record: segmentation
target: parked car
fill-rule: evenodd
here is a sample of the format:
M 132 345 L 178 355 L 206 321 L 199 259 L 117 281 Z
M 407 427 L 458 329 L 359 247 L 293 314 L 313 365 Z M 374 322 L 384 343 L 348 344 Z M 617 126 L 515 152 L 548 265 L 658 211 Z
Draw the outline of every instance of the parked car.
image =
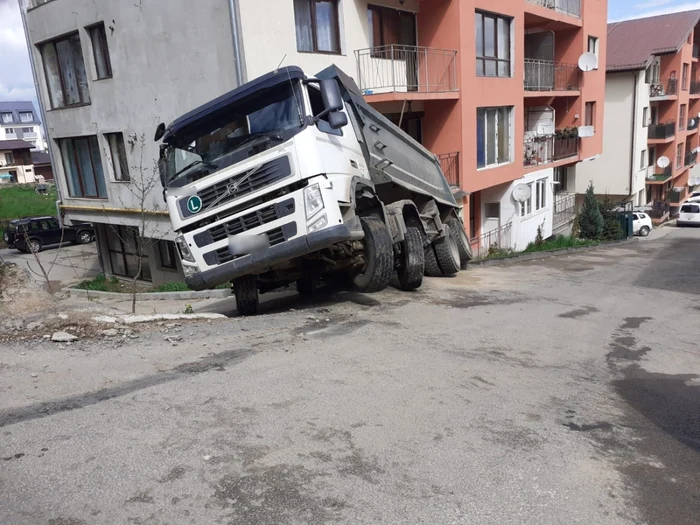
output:
M 648 236 L 651 231 L 653 227 L 652 221 L 649 215 L 645 213 L 641 212 L 633 212 L 633 233 L 644 237 Z
M 89 223 L 82 223 L 61 227 L 57 219 L 50 216 L 17 219 L 9 222 L 3 236 L 4 242 L 11 248 L 15 248 L 21 251 L 28 252 L 32 251 L 39 252 L 45 247 L 63 242 L 71 242 L 77 244 L 86 244 L 93 241 L 95 237 L 93 225 Z
M 700 203 L 686 203 L 681 206 L 679 214 L 677 221 L 677 226 L 686 226 L 691 225 L 695 226 L 700 225 Z

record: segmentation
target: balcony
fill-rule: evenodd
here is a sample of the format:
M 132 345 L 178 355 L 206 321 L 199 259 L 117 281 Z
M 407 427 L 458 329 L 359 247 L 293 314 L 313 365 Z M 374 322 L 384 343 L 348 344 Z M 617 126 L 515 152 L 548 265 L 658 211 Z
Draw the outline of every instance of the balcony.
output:
M 579 153 L 579 147 L 580 141 L 578 137 L 566 137 L 551 135 L 543 136 L 525 137 L 524 144 L 524 166 L 535 166 L 552 163 L 568 158 L 577 157 Z
M 689 91 L 690 95 L 700 95 L 700 81 L 694 80 L 690 82 L 690 87 Z
M 676 125 L 675 121 L 669 121 L 665 123 L 653 124 L 648 127 L 648 140 L 656 140 L 665 141 L 674 138 L 676 130 Z
M 667 79 L 658 79 L 650 83 L 650 99 L 662 99 L 676 96 L 678 92 L 678 80 L 675 76 Z
M 672 170 L 671 166 L 668 166 L 661 171 L 655 171 L 661 169 L 651 165 L 648 169 L 648 173 L 646 179 L 646 183 L 654 185 L 657 184 L 663 184 L 669 180 L 672 176 Z
M 687 121 L 686 131 L 693 131 L 697 129 L 698 129 L 699 119 L 697 118 L 689 118 Z
M 450 186 L 453 187 L 460 187 L 459 172 L 459 152 L 452 152 L 454 153 L 449 153 L 438 155 L 438 159 L 440 163 L 441 169 Z
M 576 194 L 560 194 L 555 196 L 553 215 L 553 229 L 559 228 L 571 221 L 576 217 L 575 208 Z
M 525 58 L 524 90 L 534 92 L 569 91 L 580 91 L 581 79 L 580 71 L 576 65 L 559 63 L 553 61 L 527 58 Z
M 388 45 L 356 50 L 358 84 L 364 95 L 386 95 L 381 97 L 372 97 L 376 100 L 420 100 L 440 98 L 458 98 L 456 64 L 456 51 L 415 46 L 395 45 Z
M 697 154 L 696 152 L 692 152 L 685 155 L 685 159 L 684 164 L 687 167 L 691 167 L 695 165 L 697 161 Z
M 530 3 L 541 6 L 554 11 L 560 13 L 575 17 L 580 19 L 581 13 L 581 0 L 526 0 Z

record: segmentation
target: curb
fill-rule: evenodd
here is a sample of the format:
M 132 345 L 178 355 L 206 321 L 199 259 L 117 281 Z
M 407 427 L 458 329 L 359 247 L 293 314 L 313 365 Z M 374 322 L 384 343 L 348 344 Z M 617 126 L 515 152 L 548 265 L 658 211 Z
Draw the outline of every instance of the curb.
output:
M 484 266 L 482 267 L 503 265 L 547 258 L 560 255 L 589 251 L 592 251 L 603 248 L 628 244 L 639 240 L 635 238 L 625 240 L 606 242 L 591 246 L 567 248 L 549 251 L 537 252 L 525 254 L 518 256 L 496 259 L 488 259 L 477 261 L 469 261 L 469 265 Z
M 136 293 L 136 301 L 142 301 L 175 300 L 198 300 L 214 298 L 225 298 L 232 297 L 232 290 L 224 289 L 214 289 L 216 290 L 193 291 L 170 292 Z M 101 297 L 107 299 L 119 299 L 126 300 L 132 297 L 131 293 L 110 292 L 86 290 L 67 287 L 61 290 L 73 297 L 80 297 L 84 298 L 93 297 Z

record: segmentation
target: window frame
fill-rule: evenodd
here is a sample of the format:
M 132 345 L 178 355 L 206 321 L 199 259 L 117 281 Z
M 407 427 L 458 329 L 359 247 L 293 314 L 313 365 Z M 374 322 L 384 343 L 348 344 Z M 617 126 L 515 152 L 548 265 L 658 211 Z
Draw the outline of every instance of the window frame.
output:
M 92 48 L 93 62 L 95 69 L 95 80 L 103 80 L 113 78 L 113 71 L 111 61 L 111 57 L 107 40 L 105 26 L 103 21 L 85 28 L 90 38 Z M 98 66 L 98 59 L 96 39 L 102 47 L 102 52 L 105 66 L 108 72 L 105 76 L 100 76 L 100 72 Z
M 512 78 L 513 74 L 512 24 L 513 18 L 498 14 L 479 10 L 475 10 L 474 26 L 475 44 L 476 76 L 480 78 Z M 507 26 L 508 41 L 506 47 L 508 58 L 499 58 L 499 37 L 498 22 L 500 18 Z M 485 22 L 486 18 L 494 20 L 494 36 L 493 47 L 495 56 L 486 56 L 486 26 Z M 476 29 L 478 23 L 481 16 L 481 43 L 482 55 L 478 55 L 478 44 L 476 41 L 478 33 Z M 486 71 L 487 67 L 487 62 L 495 62 L 496 75 L 488 75 Z M 499 66 L 502 62 L 507 64 L 507 74 L 503 75 L 499 74 Z
M 643 107 L 642 119 L 643 121 L 642 126 L 644 127 L 648 127 L 649 125 L 649 114 L 648 107 Z
M 8 127 L 4 129 L 6 130 L 5 131 L 6 135 L 9 134 L 16 135 L 16 132 L 14 127 Z
M 156 241 L 156 246 L 158 253 L 158 264 L 160 269 L 177 271 L 177 265 L 178 255 L 174 242 L 161 239 Z M 166 252 L 171 263 L 167 265 L 163 257 L 163 256 Z
M 138 252 L 138 243 L 146 243 L 141 255 L 141 273 L 135 277 L 138 280 L 152 282 L 152 276 L 150 270 L 150 259 L 147 247 L 148 240 L 141 236 L 138 228 L 134 226 L 116 225 L 106 225 L 106 229 L 111 229 L 120 250 L 114 249 L 109 239 L 106 240 L 110 269 L 113 275 L 133 279 L 135 276 L 130 274 L 129 270 L 128 257 L 137 257 L 137 253 L 132 253 L 132 250 L 125 246 L 129 241 L 131 235 L 135 243 L 133 252 Z M 124 274 L 116 271 L 113 263 L 112 256 L 121 256 L 122 262 L 124 269 Z M 149 278 L 144 278 L 144 268 L 148 268 L 147 271 Z
M 547 205 L 547 178 L 543 178 L 537 180 L 533 183 L 535 191 L 535 203 L 533 213 L 546 209 Z
M 679 116 L 678 129 L 680 130 L 684 130 L 686 129 L 687 117 L 687 105 L 685 104 L 680 104 L 679 111 Z
M 29 123 L 34 121 L 34 116 L 32 111 L 19 111 L 18 114 L 20 123 Z M 29 115 L 29 120 L 23 120 L 22 117 L 24 115 Z
M 647 149 L 643 149 L 641 150 L 640 161 L 640 166 L 639 170 L 643 170 L 647 168 L 648 156 L 648 151 Z
M 111 182 L 130 182 L 131 180 L 126 151 L 126 147 L 122 132 L 111 132 L 109 133 L 104 133 L 103 135 L 107 143 L 108 149 L 110 156 L 111 178 Z M 115 155 L 111 138 L 116 140 L 117 154 Z M 119 162 L 119 170 L 117 170 L 117 162 Z M 123 152 L 123 159 L 119 156 Z M 121 173 L 121 177 L 117 175 Z
M 682 63 L 682 67 L 681 90 L 687 91 L 689 88 L 689 81 L 690 65 L 686 63 Z
M 677 144 L 676 157 L 676 165 L 675 169 L 677 170 L 682 169 L 683 165 L 683 145 L 684 144 L 681 143 Z
M 587 51 L 594 54 L 599 61 L 599 48 L 600 42 L 600 38 L 592 35 L 588 35 L 587 42 Z M 596 66 L 592 69 L 597 70 L 598 68 L 598 62 L 596 62 Z
M 80 39 L 80 35 L 78 31 L 74 31 L 53 39 L 37 44 L 42 61 L 42 68 L 44 72 L 44 78 L 49 100 L 51 106 L 51 110 L 56 110 L 87 105 L 91 103 L 89 91 L 89 85 L 82 48 L 82 43 Z M 67 98 L 67 92 L 65 84 L 57 46 L 59 42 L 69 41 L 76 36 L 78 37 L 77 43 L 80 49 L 80 59 L 82 63 L 82 69 L 85 76 L 85 87 L 87 98 L 85 98 L 81 88 L 80 90 L 79 77 L 75 63 L 73 69 L 73 74 L 75 79 L 79 101 L 71 104 L 66 103 Z M 49 80 L 49 73 L 47 67 L 47 60 L 44 51 L 49 46 L 53 46 L 53 51 L 56 58 L 56 66 L 61 90 L 61 94 L 64 104 L 59 106 L 54 99 L 54 97 Z M 71 52 L 76 52 L 73 47 Z
M 520 210 L 519 210 L 521 218 L 526 217 L 532 214 L 533 183 L 530 183 L 526 185 L 530 188 L 530 195 L 527 200 L 520 202 L 519 203 Z
M 342 55 L 341 37 L 340 30 L 340 21 L 339 0 L 297 0 L 308 3 L 310 12 L 310 16 L 312 43 L 312 50 L 305 50 L 299 49 L 299 43 L 297 39 L 297 52 L 302 53 L 327 54 L 330 55 Z M 333 8 L 333 20 L 335 24 L 335 43 L 336 51 L 318 50 L 318 43 L 317 32 L 316 7 L 316 3 L 327 3 L 331 4 Z M 296 37 L 296 13 L 294 14 L 295 30 Z
M 14 117 L 12 112 L 4 112 L 0 113 L 0 123 L 4 124 L 13 123 L 14 123 Z M 8 114 L 9 116 L 9 120 L 4 119 Z
M 514 106 L 494 106 L 492 107 L 477 107 L 477 120 L 476 124 L 477 128 L 477 153 L 476 157 L 477 165 L 477 171 L 485 169 L 489 169 L 513 163 L 514 155 L 513 117 Z M 487 115 L 489 110 L 496 110 L 496 117 L 494 121 L 495 127 L 494 140 L 495 138 L 496 157 L 498 157 L 498 139 L 499 115 L 504 110 L 507 116 L 508 144 L 508 151 L 507 160 L 503 161 L 498 161 L 490 165 L 487 160 L 488 154 L 489 139 L 488 126 L 488 119 Z M 479 141 L 478 133 L 480 114 L 483 110 L 484 120 L 484 143 L 483 141 L 484 149 L 483 155 L 484 161 L 484 166 L 479 166 Z
M 7 151 L 5 152 L 4 153 L 5 161 L 7 165 L 14 165 L 15 163 L 14 151 Z
M 584 107 L 585 111 L 584 116 L 584 125 L 594 127 L 595 125 L 596 101 L 586 101 Z
M 557 182 L 554 193 L 562 193 L 567 191 L 568 181 L 568 172 L 566 166 L 560 166 L 553 168 L 553 182 Z
M 100 150 L 97 136 L 93 135 L 82 136 L 57 139 L 58 147 L 61 156 L 62 164 L 70 198 L 77 198 L 107 200 L 108 196 L 104 176 L 104 168 L 99 150 Z M 94 196 L 85 194 L 85 181 L 76 144 L 77 140 L 87 140 L 88 144 L 88 151 L 90 159 L 90 165 L 96 192 Z M 70 141 L 73 154 L 73 162 L 78 170 L 77 178 L 80 188 L 80 195 L 75 195 L 71 193 L 71 184 L 68 184 L 68 179 L 72 178 L 69 169 L 66 164 L 68 160 L 65 157 L 62 145 L 64 141 Z M 96 164 L 93 155 L 95 149 L 98 153 L 98 160 L 102 174 L 105 192 L 105 196 L 100 196 L 100 186 L 95 168 Z M 96 150 L 90 143 L 91 140 L 95 141 Z
M 414 12 L 389 6 L 373 4 L 368 2 L 367 6 L 369 30 L 369 44 L 371 49 L 394 45 L 400 49 L 406 47 L 415 47 L 417 42 L 417 18 Z M 397 17 L 397 30 L 395 43 L 387 43 L 385 31 L 385 23 L 384 16 L 390 16 L 395 14 Z M 401 16 L 410 17 L 413 24 L 413 29 L 411 43 L 401 43 L 401 38 L 402 34 L 401 27 Z M 386 56 L 380 51 L 372 54 L 373 57 L 380 58 L 391 58 Z M 375 32 L 378 32 L 380 42 L 375 42 Z M 378 28 L 374 25 L 378 22 L 379 24 Z

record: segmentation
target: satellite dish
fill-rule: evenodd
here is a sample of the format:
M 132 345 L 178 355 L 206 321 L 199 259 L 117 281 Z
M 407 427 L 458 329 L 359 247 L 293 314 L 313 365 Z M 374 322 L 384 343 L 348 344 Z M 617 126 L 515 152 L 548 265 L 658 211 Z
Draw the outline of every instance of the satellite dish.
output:
M 581 55 L 578 60 L 578 66 L 582 71 L 587 72 L 597 68 L 598 66 L 598 58 L 595 54 L 590 52 L 586 52 Z
M 691 118 L 688 122 L 688 128 L 690 128 L 695 125 L 695 119 Z
M 512 196 L 515 201 L 520 202 L 524 202 L 528 200 L 531 196 L 531 190 L 529 185 L 523 184 L 519 184 L 514 187 L 512 192 Z
M 700 111 L 698 114 L 698 118 L 700 118 Z
M 670 162 L 669 158 L 665 156 L 662 156 L 657 159 L 657 166 L 663 169 L 669 166 Z

